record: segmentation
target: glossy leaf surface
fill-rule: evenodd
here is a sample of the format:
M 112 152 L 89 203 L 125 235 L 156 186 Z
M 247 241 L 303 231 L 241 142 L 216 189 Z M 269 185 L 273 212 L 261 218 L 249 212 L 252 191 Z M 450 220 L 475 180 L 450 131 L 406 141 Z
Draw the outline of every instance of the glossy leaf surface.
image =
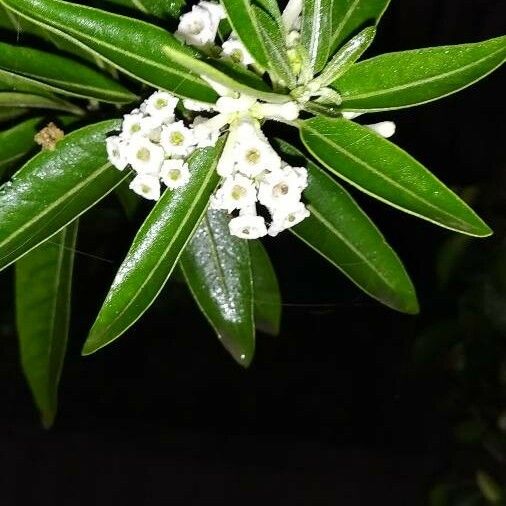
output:
M 331 48 L 333 52 L 353 35 L 366 26 L 376 25 L 379 21 L 390 3 L 390 0 L 333 0 L 332 29 L 332 37 Z
M 37 117 L 26 120 L 11 128 L 0 132 L 0 178 L 6 169 L 29 152 L 36 146 L 34 137 L 40 128 L 40 125 L 43 118 Z
M 189 70 L 199 53 L 183 45 L 168 32 L 156 26 L 137 20 L 89 7 L 56 0 L 0 0 L 2 4 L 15 13 L 61 36 L 65 36 L 72 41 L 90 49 L 126 73 L 150 85 L 203 101 L 214 101 L 217 95 L 199 76 Z
M 386 54 L 358 63 L 332 85 L 343 97 L 343 109 L 359 111 L 377 111 L 402 108 L 433 101 L 465 88 L 484 77 L 503 63 L 506 57 L 506 36 L 478 43 L 420 49 Z
M 281 316 L 281 296 L 278 282 L 276 274 L 266 250 L 259 240 L 252 240 L 248 242 L 250 250 L 251 267 L 253 278 L 254 306 L 255 325 L 260 330 L 268 334 L 275 335 L 279 334 Z
M 328 86 L 340 76 L 346 73 L 351 66 L 356 62 L 367 49 L 373 41 L 376 33 L 375 27 L 367 27 L 340 48 L 338 52 L 334 55 L 318 78 L 317 81 L 321 87 Z
M 127 173 L 118 171 L 108 163 L 104 139 L 113 131 L 119 128 L 120 122 L 112 120 L 85 127 L 68 135 L 58 143 L 55 151 L 42 151 L 29 161 L 13 176 L 12 180 L 0 187 L 0 269 L 4 268 L 56 233 L 105 196 L 126 177 Z
M 16 316 L 22 366 L 36 403 L 41 414 L 43 425 L 47 428 L 52 425 L 57 409 L 58 387 L 66 349 L 69 326 L 72 273 L 76 235 L 78 226 L 77 221 L 69 225 L 19 260 L 16 265 Z
M 308 56 L 308 64 L 309 68 L 305 71 L 312 76 L 322 70 L 328 60 L 330 48 L 332 0 L 305 0 L 303 4 L 301 34 L 301 43 L 305 49 Z
M 41 81 L 50 86 L 56 91 L 72 94 L 77 96 L 110 102 L 125 103 L 135 100 L 135 96 L 113 79 L 82 64 L 68 58 L 31 48 L 15 45 L 0 42 L 0 69 L 16 74 L 20 74 L 36 81 Z
M 215 169 L 222 147 L 221 141 L 216 148 L 207 148 L 194 153 L 189 161 L 192 177 L 187 185 L 176 190 L 164 192 L 140 228 L 115 278 L 83 349 L 85 355 L 96 351 L 119 337 L 140 318 L 153 302 L 167 281 L 187 243 L 205 211 L 211 194 L 217 186 L 219 179 Z
M 423 166 L 403 150 L 367 128 L 345 119 L 330 119 L 318 117 L 301 123 L 301 137 L 308 150 L 323 164 L 334 173 L 368 194 L 399 209 L 447 228 L 473 236 L 487 236 L 491 234 L 490 228 L 461 199 L 445 186 Z
M 35 95 L 30 93 L 21 93 L 0 91 L 0 110 L 4 107 L 13 107 L 58 110 L 68 112 L 75 114 L 83 114 L 83 111 L 78 107 L 69 102 L 60 99 L 55 97 Z
M 209 210 L 203 218 L 191 240 L 186 247 L 181 257 L 180 262 L 186 281 L 195 300 L 206 318 L 214 329 L 220 341 L 238 363 L 247 367 L 253 358 L 255 346 L 255 330 L 253 314 L 253 285 L 248 242 L 231 235 L 228 226 L 230 219 L 225 212 Z
M 292 232 L 314 249 L 344 273 L 347 277 L 368 294 L 384 304 L 401 312 L 412 313 L 418 312 L 418 305 L 414 288 L 400 260 L 373 223 L 341 186 L 312 162 L 308 161 L 309 183 L 304 193 L 311 216 L 292 228 Z M 292 147 L 280 141 L 280 145 L 284 153 L 288 155 L 300 154 Z

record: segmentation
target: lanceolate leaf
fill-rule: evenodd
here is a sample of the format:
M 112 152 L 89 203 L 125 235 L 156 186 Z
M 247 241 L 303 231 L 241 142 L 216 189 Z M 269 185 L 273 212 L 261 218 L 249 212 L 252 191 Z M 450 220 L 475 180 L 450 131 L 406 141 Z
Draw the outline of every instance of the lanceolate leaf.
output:
M 195 300 L 203 313 L 216 332 L 218 337 L 224 346 L 238 363 L 247 367 L 253 358 L 255 346 L 255 329 L 253 315 L 253 285 L 248 242 L 231 235 L 228 226 L 230 219 L 223 211 L 209 211 L 205 215 L 195 233 L 182 254 L 180 262 L 186 280 Z
M 7 130 L 0 132 L 0 177 L 3 176 L 6 169 L 22 157 L 28 153 L 36 146 L 34 138 L 41 125 L 42 117 L 37 117 L 26 120 Z
M 345 44 L 339 50 L 325 68 L 317 80 L 321 87 L 328 86 L 340 76 L 346 73 L 351 66 L 357 61 L 370 45 L 374 39 L 376 31 L 375 27 L 367 27 Z
M 16 119 L 26 114 L 30 111 L 24 108 L 8 107 L 0 107 L 0 123 L 7 122 Z
M 255 323 L 256 327 L 266 333 L 273 335 L 278 335 L 280 326 L 281 314 L 281 297 L 276 274 L 266 251 L 262 244 L 259 240 L 248 240 L 250 250 L 251 266 L 253 278 L 254 306 Z
M 303 142 L 312 154 L 334 173 L 368 194 L 404 211 L 450 229 L 474 236 L 487 236 L 491 234 L 490 228 L 458 197 L 418 162 L 398 147 L 367 128 L 345 119 L 330 119 L 319 117 L 301 122 L 301 134 Z
M 267 51 L 261 34 L 259 25 L 253 10 L 251 0 L 221 0 L 226 11 L 228 19 L 237 35 L 259 65 L 265 68 L 269 68 L 269 60 Z
M 96 9 L 57 0 L 0 0 L 8 8 L 17 14 L 61 36 L 65 35 L 71 40 L 89 48 L 128 74 L 153 86 L 176 92 L 195 99 L 209 102 L 216 100 L 216 94 L 203 80 L 170 58 L 170 54 L 186 61 L 189 67 L 194 60 L 194 55 L 198 53 L 182 45 L 172 35 L 160 28 L 141 21 Z
M 293 75 L 286 56 L 284 38 L 281 27 L 279 14 L 271 4 L 270 0 L 264 0 L 255 2 L 250 0 L 221 0 L 225 8 L 230 22 L 235 32 L 252 56 L 261 67 L 268 69 L 272 76 L 283 79 L 287 85 L 292 84 Z
M 333 0 L 332 29 L 332 34 L 331 49 L 333 53 L 342 43 L 346 41 L 360 29 L 366 26 L 377 24 L 388 6 L 391 0 Z
M 401 312 L 412 313 L 418 312 L 418 305 L 414 288 L 400 260 L 375 226 L 344 189 L 314 164 L 306 161 L 309 174 L 309 183 L 304 195 L 311 215 L 302 222 L 291 229 L 296 235 L 338 268 L 365 292 L 384 304 Z M 287 155 L 298 154 L 295 149 L 281 141 L 280 146 Z
M 20 352 L 23 369 L 42 417 L 43 425 L 47 428 L 52 425 L 57 409 L 57 392 L 66 349 L 69 324 L 72 271 L 77 230 L 77 220 L 43 243 L 16 263 L 16 315 L 20 346 Z
M 327 62 L 330 50 L 331 22 L 332 0 L 304 0 L 303 5 L 301 35 L 301 43 L 307 51 L 309 68 L 306 73 L 313 75 L 321 71 Z
M 278 24 L 272 17 L 260 8 L 253 6 L 253 11 L 258 22 L 259 30 L 262 37 L 269 56 L 270 67 L 277 77 L 283 81 L 289 88 L 294 88 L 296 84 L 296 79 L 289 60 L 285 40 L 285 35 L 282 29 L 282 25 Z
M 482 42 L 452 46 L 445 46 L 385 54 L 359 63 L 331 85 L 339 91 L 343 99 L 342 107 L 347 110 L 362 111 L 377 111 L 407 107 L 428 102 L 449 95 L 470 85 L 484 77 L 503 63 L 506 57 L 506 36 Z
M 108 161 L 105 146 L 105 138 L 120 126 L 120 121 L 107 121 L 80 129 L 68 135 L 58 143 L 55 151 L 43 151 L 26 163 L 14 176 L 11 180 L 0 187 L 0 269 L 4 268 L 53 235 L 105 196 L 129 174 L 114 169 Z
M 0 108 L 7 107 L 35 108 L 64 111 L 80 115 L 84 112 L 78 107 L 68 102 L 55 97 L 41 96 L 27 93 L 7 92 L 0 92 Z
M 137 9 L 144 13 L 151 14 L 164 19 L 167 18 L 178 18 L 187 4 L 186 0 L 107 0 L 108 2 L 120 5 L 126 7 L 132 7 Z
M 222 149 L 222 141 L 214 148 L 207 148 L 194 153 L 190 160 L 191 179 L 187 185 L 174 191 L 165 191 L 139 230 L 124 261 L 121 265 L 83 349 L 83 354 L 91 354 L 119 337 L 140 318 L 153 302 L 165 284 L 186 245 L 207 207 L 209 198 L 219 181 L 215 168 Z
M 83 97 L 109 102 L 125 103 L 135 100 L 135 96 L 114 80 L 82 64 L 67 58 L 31 48 L 8 44 L 0 42 L 0 68 L 11 73 L 19 74 L 37 81 L 41 81 L 56 91 Z
M 247 85 L 236 81 L 201 59 L 203 55 L 198 51 L 183 44 L 167 31 L 145 22 L 93 8 L 57 0 L 0 0 L 0 4 L 27 19 L 94 52 L 105 60 L 131 76 L 154 87 L 158 87 L 182 96 L 206 102 L 215 102 L 218 94 L 199 76 L 204 75 L 224 85 L 262 98 L 284 102 L 287 98 L 267 91 L 264 82 L 252 73 Z M 258 83 L 258 90 L 250 87 L 252 83 Z

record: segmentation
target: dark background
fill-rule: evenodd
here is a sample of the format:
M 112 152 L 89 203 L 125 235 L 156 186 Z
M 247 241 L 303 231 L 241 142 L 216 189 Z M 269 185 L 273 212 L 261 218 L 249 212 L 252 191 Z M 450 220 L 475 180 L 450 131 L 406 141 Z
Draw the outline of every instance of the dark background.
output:
M 497 358 L 503 354 L 505 291 L 494 284 L 506 254 L 504 229 L 505 203 L 504 72 L 498 72 L 474 87 L 438 102 L 409 110 L 382 114 L 378 118 L 395 120 L 399 129 L 394 139 L 449 185 L 473 195 L 473 204 L 497 232 L 492 239 L 465 241 L 467 258 L 454 268 L 451 282 L 443 287 L 437 270 L 442 249 L 455 242 L 454 234 L 356 195 L 403 258 L 419 292 L 422 311 L 420 317 L 402 316 L 368 299 L 323 260 L 287 233 L 265 243 L 279 274 L 284 303 L 281 336 L 274 338 L 259 334 L 255 360 L 249 370 L 242 370 L 222 349 L 182 285 L 173 281 L 139 323 L 117 342 L 89 358 L 78 353 L 134 230 L 111 200 L 87 214 L 83 221 L 76 260 L 71 341 L 62 379 L 60 409 L 55 427 L 49 433 L 41 429 L 19 366 L 11 296 L 12 272 L 1 276 L 0 376 L 3 402 L 0 423 L 0 495 L 3 505 L 60 504 L 71 505 L 110 504 L 113 500 L 127 505 L 190 504 L 257 504 L 263 502 L 298 505 L 429 504 L 430 490 L 448 480 L 467 491 L 462 497 L 475 497 L 474 473 L 483 467 L 501 482 L 504 465 L 501 453 L 492 456 L 481 438 L 475 446 L 463 445 L 459 427 L 488 394 L 492 395 L 484 410 L 494 421 L 505 406 L 501 385 L 494 383 Z M 505 33 L 505 9 L 503 0 L 394 0 L 382 23 L 372 53 L 482 40 Z M 462 356 L 450 346 L 421 362 L 416 357 L 426 335 L 442 324 L 453 324 L 452 336 L 468 335 L 460 350 L 470 344 L 492 355 L 463 377 L 460 371 Z M 480 391 L 483 370 L 493 373 Z M 495 290 L 491 299 L 483 299 L 491 286 Z M 483 504 L 472 500 L 450 504 Z M 490 304 L 499 308 L 489 316 Z M 468 320 L 469 314 L 486 316 Z

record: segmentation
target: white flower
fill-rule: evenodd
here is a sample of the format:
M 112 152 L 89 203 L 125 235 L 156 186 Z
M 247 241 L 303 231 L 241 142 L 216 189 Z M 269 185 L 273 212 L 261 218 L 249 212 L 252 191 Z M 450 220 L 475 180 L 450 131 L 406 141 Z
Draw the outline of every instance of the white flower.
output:
M 222 19 L 226 18 L 226 14 L 222 4 L 208 1 L 200 1 L 198 5 L 203 8 L 209 11 L 210 14 L 213 19 L 214 23 L 218 24 Z
M 162 122 L 170 122 L 174 121 L 174 111 L 179 101 L 178 98 L 169 93 L 161 91 L 157 91 L 150 96 L 144 103 L 145 107 L 145 113 Z
M 181 187 L 186 185 L 190 178 L 190 171 L 187 163 L 180 159 L 170 159 L 164 161 L 160 172 L 160 176 L 162 180 L 168 188 L 173 189 Z
M 239 93 L 224 85 L 215 81 L 212 79 L 204 75 L 199 76 L 204 80 L 215 90 L 218 95 L 222 96 L 226 96 L 235 97 L 239 96 Z
M 245 66 L 250 65 L 255 63 L 255 61 L 247 50 L 243 43 L 236 38 L 232 37 L 225 41 L 222 45 L 222 54 L 231 57 L 235 61 Z
M 138 174 L 131 182 L 129 186 L 134 192 L 145 198 L 149 200 L 158 200 L 160 196 L 160 183 L 158 177 L 152 175 L 146 174 Z
M 375 124 L 363 125 L 385 138 L 388 138 L 394 135 L 396 130 L 396 126 L 394 122 L 388 121 L 380 122 Z
M 241 94 L 238 98 L 236 98 L 225 96 L 219 98 L 216 103 L 215 108 L 218 112 L 225 114 L 245 113 L 256 103 L 256 99 L 245 94 Z
M 345 119 L 349 119 L 350 120 L 354 119 L 359 116 L 360 116 L 365 113 L 359 112 L 345 111 L 341 113 Z
M 234 155 L 237 170 L 250 177 L 254 177 L 265 171 L 275 171 L 281 168 L 281 159 L 269 144 L 264 140 L 258 137 L 249 136 L 245 138 L 241 135 L 239 138 L 234 150 Z
M 229 213 L 236 209 L 242 209 L 252 205 L 257 201 L 257 193 L 256 188 L 252 180 L 240 174 L 235 174 L 237 175 L 226 178 L 224 182 L 217 192 L 213 207 L 221 209 L 226 209 Z
M 298 24 L 302 10 L 303 2 L 302 0 L 289 0 L 282 14 L 282 19 L 286 29 L 289 30 L 295 29 L 299 29 Z
M 308 181 L 308 173 L 306 167 L 293 167 L 286 164 L 282 167 L 286 174 L 290 174 L 294 175 L 297 179 L 297 184 L 298 188 L 302 191 L 307 187 Z
M 184 126 L 182 121 L 163 126 L 160 141 L 167 154 L 174 156 L 187 156 L 193 149 L 195 145 L 195 139 L 192 130 Z
M 302 202 L 296 202 L 292 207 L 286 210 L 275 211 L 272 216 L 272 222 L 269 228 L 268 233 L 269 235 L 274 237 L 280 232 L 296 225 L 302 221 L 310 215 L 310 213 Z
M 176 37 L 180 38 L 190 45 L 197 46 L 204 46 L 208 44 L 214 43 L 217 32 L 219 21 L 208 9 L 196 4 L 191 11 L 181 16 L 177 31 L 175 33 Z
M 298 118 L 300 110 L 299 106 L 293 101 L 289 101 L 282 104 L 256 103 L 252 108 L 252 114 L 259 119 L 266 118 L 277 120 L 293 121 Z
M 114 167 L 121 171 L 128 165 L 128 161 L 126 155 L 126 143 L 118 136 L 111 136 L 106 139 L 106 148 L 109 160 Z
M 139 112 L 127 114 L 123 118 L 121 137 L 126 140 L 130 140 L 133 136 L 143 136 L 155 141 L 159 139 L 161 123 L 156 119 L 149 116 L 145 116 Z
M 243 239 L 256 239 L 266 235 L 267 231 L 264 218 L 260 216 L 250 215 L 242 215 L 232 219 L 229 223 L 229 229 L 231 234 Z
M 206 111 L 213 111 L 214 109 L 214 104 L 212 104 L 191 99 L 187 98 L 183 99 L 183 104 L 185 108 L 191 111 L 199 112 Z
M 265 175 L 259 185 L 258 196 L 259 202 L 268 208 L 272 212 L 285 209 L 290 209 L 294 204 L 300 200 L 303 186 L 303 182 L 300 177 L 292 168 L 288 166 L 284 168 Z
M 150 141 L 149 139 L 141 137 L 135 137 L 131 139 L 126 150 L 126 154 L 128 162 L 132 167 L 136 171 L 143 174 L 158 175 L 160 168 L 165 157 L 164 150 L 159 146 Z
M 209 128 L 208 119 L 202 116 L 196 116 L 191 126 L 193 131 L 195 141 L 198 148 L 212 147 L 215 146 L 220 134 L 220 129 L 213 128 Z

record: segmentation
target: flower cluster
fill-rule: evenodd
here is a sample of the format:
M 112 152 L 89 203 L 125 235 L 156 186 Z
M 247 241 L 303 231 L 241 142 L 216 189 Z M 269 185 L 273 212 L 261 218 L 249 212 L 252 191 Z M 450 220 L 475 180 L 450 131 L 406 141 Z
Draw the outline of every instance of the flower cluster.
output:
M 270 144 L 261 129 L 262 122 L 266 119 L 289 122 L 299 117 L 299 105 L 291 99 L 282 104 L 265 103 L 244 94 L 240 94 L 203 76 L 220 96 L 214 105 L 183 98 L 182 104 L 188 113 L 195 116 L 190 124 L 176 120 L 175 109 L 179 102 L 178 98 L 164 91 L 157 91 L 138 108 L 124 116 L 121 134 L 107 138 L 107 151 L 111 163 L 121 171 L 130 166 L 136 174 L 129 187 L 146 199 L 157 200 L 160 196 L 162 181 L 170 190 L 186 185 L 191 176 L 186 158 L 196 149 L 215 145 L 220 135 L 226 134 L 227 138 L 216 170 L 222 178 L 221 184 L 210 200 L 210 208 L 225 210 L 233 216 L 229 224 L 231 234 L 248 240 L 268 235 L 275 236 L 280 232 L 299 223 L 310 214 L 300 198 L 307 185 L 307 170 L 302 167 L 292 167 L 283 161 Z M 209 1 L 202 1 L 181 17 L 176 36 L 188 44 L 203 47 L 214 44 L 219 24 L 226 15 L 220 5 Z M 229 57 L 246 66 L 255 62 L 233 32 L 221 47 L 222 57 Z
M 149 97 L 139 108 L 132 111 L 124 116 L 121 133 L 116 136 L 112 136 L 107 139 L 107 149 L 109 160 L 117 169 L 124 170 L 128 165 L 135 171 L 136 175 L 130 184 L 132 190 L 147 199 L 158 200 L 161 190 L 161 181 L 171 190 L 185 185 L 191 177 L 186 159 L 196 148 L 206 146 L 196 139 L 191 128 L 186 127 L 183 121 L 176 121 L 175 108 L 179 102 L 178 98 L 166 92 L 158 91 Z

